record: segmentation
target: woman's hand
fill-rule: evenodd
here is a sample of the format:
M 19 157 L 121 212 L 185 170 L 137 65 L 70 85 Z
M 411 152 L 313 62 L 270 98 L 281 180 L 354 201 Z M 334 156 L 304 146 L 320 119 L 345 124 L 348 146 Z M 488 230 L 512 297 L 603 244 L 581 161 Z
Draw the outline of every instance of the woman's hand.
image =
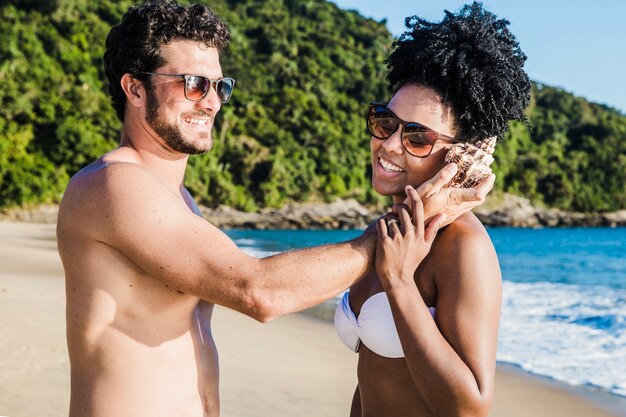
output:
M 442 168 L 431 180 L 425 182 L 418 187 L 417 190 L 423 202 L 426 223 L 437 214 L 446 214 L 446 221 L 440 225 L 442 227 L 451 223 L 463 214 L 484 203 L 486 195 L 493 187 L 496 175 L 492 174 L 475 188 L 447 188 L 445 187 L 454 176 L 458 169 L 457 164 L 451 163 Z M 407 198 L 404 202 L 411 211 L 410 200 L 407 193 Z
M 406 192 L 411 210 L 411 216 L 405 208 L 399 210 L 397 219 L 392 216 L 386 216 L 378 220 L 377 225 L 378 237 L 375 264 L 377 273 L 385 291 L 389 291 L 396 284 L 402 285 L 413 282 L 413 276 L 416 269 L 428 253 L 439 229 L 446 215 L 437 215 L 425 226 L 422 201 L 417 191 L 412 188 Z

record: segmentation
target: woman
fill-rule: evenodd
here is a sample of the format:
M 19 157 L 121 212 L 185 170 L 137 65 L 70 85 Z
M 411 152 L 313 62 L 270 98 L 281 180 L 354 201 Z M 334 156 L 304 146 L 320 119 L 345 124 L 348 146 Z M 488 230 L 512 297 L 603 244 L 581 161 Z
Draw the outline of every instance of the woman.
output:
M 487 416 L 493 397 L 497 336 L 501 299 L 501 277 L 496 253 L 485 229 L 473 213 L 466 213 L 437 233 L 436 229 L 443 218 L 435 218 L 425 230 L 420 199 L 412 187 L 418 186 L 445 165 L 444 156 L 453 143 L 464 142 L 475 143 L 495 136 L 501 138 L 510 120 L 525 120 L 524 110 L 529 101 L 530 83 L 523 69 L 525 57 L 507 26 L 509 22 L 498 19 L 476 2 L 455 14 L 448 12 L 440 23 L 432 23 L 417 17 L 407 19 L 407 31 L 395 43 L 388 61 L 390 86 L 395 93 L 387 105 L 371 104 L 368 115 L 373 171 L 372 185 L 377 192 L 393 197 L 395 204 L 413 200 L 411 215 L 404 209 L 396 220 L 378 222 L 379 238 L 376 261 L 377 273 L 355 284 L 337 309 L 335 321 L 339 336 L 350 348 L 358 352 L 358 385 L 353 399 L 351 416 Z

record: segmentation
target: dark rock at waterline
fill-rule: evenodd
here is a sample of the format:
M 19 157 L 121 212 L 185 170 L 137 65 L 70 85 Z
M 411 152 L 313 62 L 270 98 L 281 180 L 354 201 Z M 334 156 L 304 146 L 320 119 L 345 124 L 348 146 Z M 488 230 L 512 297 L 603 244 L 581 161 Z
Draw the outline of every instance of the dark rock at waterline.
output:
M 203 216 L 217 226 L 225 228 L 248 229 L 340 229 L 363 228 L 378 217 L 382 213 L 372 212 L 354 200 L 337 200 L 332 203 L 314 203 L 292 204 L 279 209 L 264 209 L 257 213 L 246 213 L 225 207 L 214 209 L 202 209 Z M 502 226 L 535 228 L 540 227 L 607 226 L 611 227 L 626 226 L 626 210 L 610 213 L 584 213 L 568 212 L 556 209 L 540 208 L 533 206 L 527 198 L 506 194 L 498 197 L 497 203 L 489 202 L 473 211 L 486 226 Z
M 626 210 L 609 213 L 587 213 L 569 212 L 552 208 L 541 208 L 533 206 L 528 199 L 513 195 L 507 194 L 499 197 L 496 204 L 488 202 L 483 206 L 476 208 L 474 212 L 483 224 L 490 226 L 533 227 L 595 227 L 606 226 L 611 227 L 626 226 Z
M 240 212 L 228 207 L 220 207 L 215 209 L 201 208 L 203 216 L 209 221 L 219 227 L 227 228 L 248 229 L 346 229 L 363 228 L 376 219 L 379 215 L 369 211 L 355 200 L 337 200 L 331 203 L 311 203 L 291 204 L 279 209 L 263 209 L 256 213 L 250 213 Z
M 381 214 L 367 209 L 355 200 L 338 200 L 331 203 L 293 203 L 279 209 L 263 209 L 255 213 L 242 212 L 229 207 L 208 208 L 201 207 L 202 215 L 217 227 L 239 229 L 345 229 L 364 228 Z M 609 213 L 578 213 L 533 206 L 528 199 L 510 194 L 505 194 L 494 197 L 490 196 L 484 205 L 475 209 L 474 213 L 486 226 L 539 227 L 605 226 L 612 227 L 626 226 L 626 210 Z M 31 209 L 12 209 L 0 211 L 0 221 L 18 221 L 40 223 L 56 223 L 58 205 L 44 205 Z

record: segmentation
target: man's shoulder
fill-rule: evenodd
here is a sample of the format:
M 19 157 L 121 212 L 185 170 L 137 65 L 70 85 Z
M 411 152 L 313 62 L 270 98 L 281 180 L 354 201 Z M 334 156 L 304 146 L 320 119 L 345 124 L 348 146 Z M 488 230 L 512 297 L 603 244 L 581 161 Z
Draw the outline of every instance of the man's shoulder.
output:
M 79 193 L 83 197 L 93 196 L 102 199 L 104 196 L 128 191 L 149 184 L 153 186 L 164 186 L 164 181 L 140 165 L 133 162 L 119 161 L 105 161 L 99 160 L 84 168 L 72 177 L 65 192 L 65 196 L 71 196 L 75 193 Z
M 147 193 L 162 194 L 160 190 L 166 191 L 167 187 L 161 179 L 136 163 L 121 161 L 106 161 L 99 160 L 84 168 L 73 176 L 66 189 L 59 210 L 59 226 L 82 223 L 81 219 L 93 219 L 98 216 L 115 210 L 116 206 L 127 204 L 140 204 L 144 201 L 148 203 L 148 199 L 141 198 Z

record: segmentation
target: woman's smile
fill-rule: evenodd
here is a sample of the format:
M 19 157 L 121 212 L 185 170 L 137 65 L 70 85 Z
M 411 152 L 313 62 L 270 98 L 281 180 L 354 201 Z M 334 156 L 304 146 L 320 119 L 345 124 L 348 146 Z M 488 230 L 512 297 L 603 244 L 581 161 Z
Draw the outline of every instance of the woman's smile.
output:
M 398 174 L 406 171 L 406 170 L 379 155 L 379 167 L 381 167 L 384 172 L 395 174 Z

